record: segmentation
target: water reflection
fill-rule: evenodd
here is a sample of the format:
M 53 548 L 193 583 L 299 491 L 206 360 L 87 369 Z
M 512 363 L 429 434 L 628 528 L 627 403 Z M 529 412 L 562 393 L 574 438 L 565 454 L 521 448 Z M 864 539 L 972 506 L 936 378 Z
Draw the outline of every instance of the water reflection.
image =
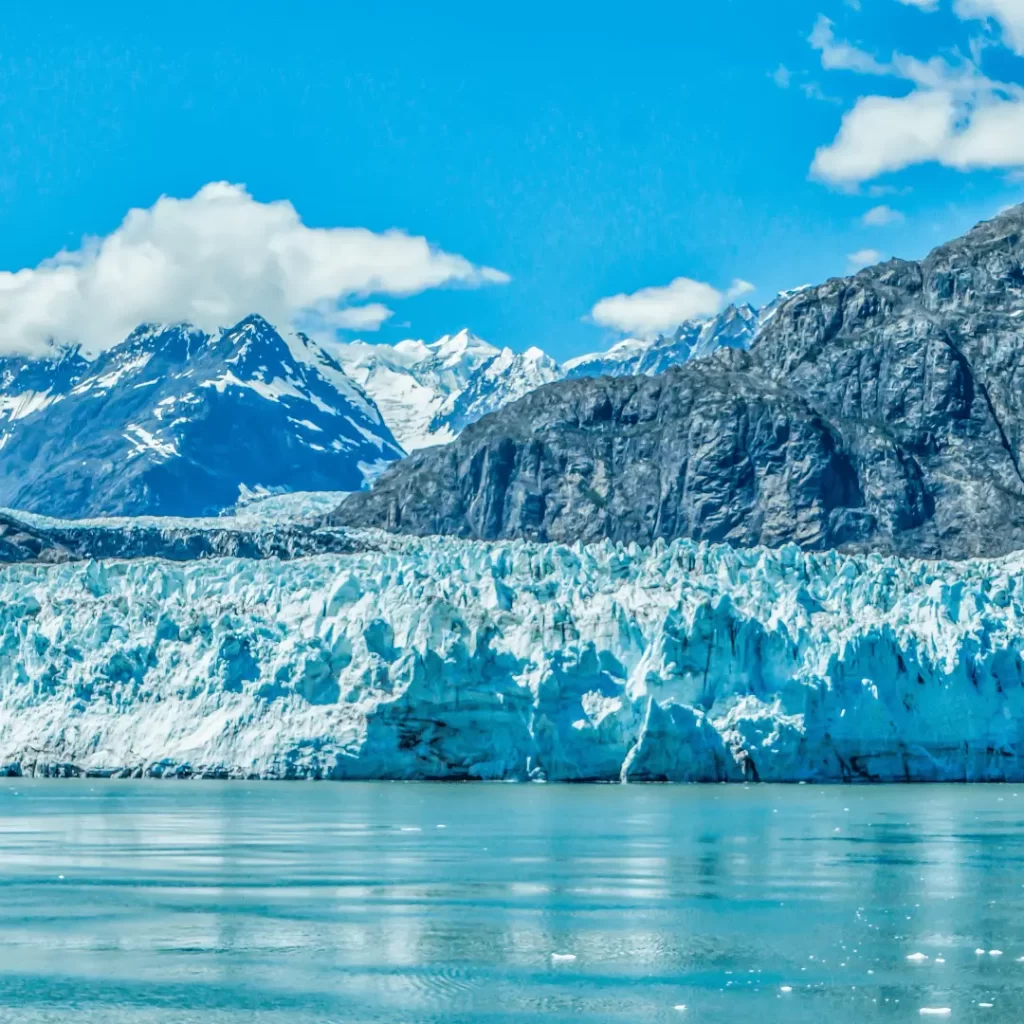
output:
M 1007 1022 L 1021 1019 L 1024 958 L 1024 802 L 1008 787 L 829 788 L 468 786 L 10 781 L 0 788 L 0 901 L 0 1009 L 21 1024 L 58 1021 L 151 1022 L 490 1021 L 494 1022 L 672 1020 L 722 1021 L 855 1022 L 917 1019 L 920 1008 L 951 1007 L 953 1020 Z

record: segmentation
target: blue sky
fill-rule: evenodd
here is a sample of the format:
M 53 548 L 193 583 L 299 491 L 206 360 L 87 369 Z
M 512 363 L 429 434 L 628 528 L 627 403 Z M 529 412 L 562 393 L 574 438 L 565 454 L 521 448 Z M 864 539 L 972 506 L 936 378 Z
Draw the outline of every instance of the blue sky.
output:
M 357 335 L 382 341 L 434 336 L 467 325 L 489 340 L 521 349 L 536 343 L 558 358 L 601 347 L 661 312 L 662 292 L 650 294 L 634 324 L 635 302 L 613 304 L 603 326 L 589 316 L 598 302 L 687 278 L 724 296 L 737 280 L 753 284 L 750 301 L 768 300 L 776 290 L 848 272 L 851 254 L 915 257 L 1024 195 L 1016 169 L 1024 164 L 1024 102 L 1015 85 L 1024 79 L 1024 5 L 1015 0 L 819 0 L 679 2 L 446 3 L 179 2 L 150 9 L 118 0 L 92 5 L 53 0 L 45 5 L 7 5 L 0 35 L 0 271 L 34 268 L 63 249 L 77 253 L 30 275 L 0 277 L 0 346 L 81 329 L 95 346 L 137 314 L 187 316 L 199 285 L 225 289 L 224 311 L 263 297 L 276 319 L 313 304 L 318 324 L 361 322 Z M 306 233 L 287 271 L 250 268 L 261 245 L 278 246 L 274 227 L 254 238 L 228 230 L 252 205 L 287 200 L 306 228 L 400 229 L 402 236 L 371 236 L 380 268 L 367 279 L 340 262 L 365 236 Z M 160 196 L 191 198 L 209 182 L 244 184 L 248 195 L 213 216 L 178 205 L 135 225 L 133 249 L 115 234 L 129 208 L 150 209 Z M 223 234 L 208 256 L 160 276 L 164 261 L 134 278 L 157 219 L 174 261 L 186 245 L 204 249 L 203 224 Z M 323 244 L 336 273 L 311 291 L 297 278 Z M 80 251 L 83 238 L 116 237 L 121 255 L 93 268 L 97 241 Z M 464 266 L 409 253 L 420 235 Z M 331 316 L 338 306 L 372 307 L 368 317 Z M 175 218 L 194 214 L 186 236 L 175 235 Z M 372 335 L 373 309 L 392 313 Z M 977 137 L 961 137 L 971 118 L 979 120 Z M 898 100 L 891 108 L 864 98 Z

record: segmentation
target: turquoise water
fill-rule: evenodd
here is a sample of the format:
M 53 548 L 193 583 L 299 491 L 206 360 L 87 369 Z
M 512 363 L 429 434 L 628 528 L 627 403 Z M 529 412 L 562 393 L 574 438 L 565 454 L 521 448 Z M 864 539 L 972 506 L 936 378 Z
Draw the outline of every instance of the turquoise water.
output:
M 950 1021 L 1012 1022 L 1024 1017 L 1024 869 L 1024 787 L 779 788 L 769 787 L 560 787 L 556 786 L 38 781 L 4 779 L 0 788 L 0 1018 L 27 1024 L 74 1021 L 80 1024 L 305 1024 L 309 1022 L 512 1022 L 561 1021 L 815 1022 L 918 1021 L 921 1008 L 950 1008 Z

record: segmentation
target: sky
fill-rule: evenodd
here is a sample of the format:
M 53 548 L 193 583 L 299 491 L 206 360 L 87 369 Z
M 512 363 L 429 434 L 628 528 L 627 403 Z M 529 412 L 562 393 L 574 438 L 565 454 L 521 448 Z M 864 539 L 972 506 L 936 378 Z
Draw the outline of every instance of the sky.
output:
M 517 351 L 535 344 L 560 359 L 606 346 L 626 335 L 651 336 L 689 315 L 708 315 L 729 301 L 767 302 L 777 291 L 843 274 L 892 255 L 913 259 L 1024 196 L 1024 0 L 717 0 L 467 3 L 224 0 L 154 5 L 51 0 L 45 5 L 7 5 L 0 17 L 0 352 L 39 352 L 52 343 L 108 347 L 142 321 L 187 319 L 212 328 L 253 312 L 318 334 L 391 343 L 409 337 L 431 339 L 464 327 Z

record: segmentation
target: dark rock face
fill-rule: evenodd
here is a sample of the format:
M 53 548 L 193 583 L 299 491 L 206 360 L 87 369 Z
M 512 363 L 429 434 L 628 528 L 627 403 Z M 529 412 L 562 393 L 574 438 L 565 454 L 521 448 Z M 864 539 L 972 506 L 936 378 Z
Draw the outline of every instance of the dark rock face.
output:
M 646 544 L 657 538 L 691 537 L 740 545 L 796 543 L 807 549 L 839 548 L 949 558 L 994 555 L 1024 547 L 1024 372 L 1024 207 L 1017 207 L 934 252 L 920 263 L 895 261 L 800 292 L 772 317 L 749 353 L 728 350 L 672 369 L 659 377 L 564 381 L 545 387 L 471 426 L 452 445 L 418 452 L 387 472 L 370 492 L 350 496 L 334 515 L 340 525 L 381 527 L 407 533 L 567 541 L 609 538 Z
M 86 524 L 28 516 L 0 509 L 0 563 L 36 562 L 50 564 L 103 559 L 131 559 L 157 557 L 176 562 L 220 557 L 287 560 L 314 555 L 348 553 L 368 547 L 365 538 L 357 540 L 344 531 L 314 523 L 269 521 L 265 524 L 239 524 L 224 519 L 223 525 L 206 520 L 144 518 L 123 520 L 92 521 Z

